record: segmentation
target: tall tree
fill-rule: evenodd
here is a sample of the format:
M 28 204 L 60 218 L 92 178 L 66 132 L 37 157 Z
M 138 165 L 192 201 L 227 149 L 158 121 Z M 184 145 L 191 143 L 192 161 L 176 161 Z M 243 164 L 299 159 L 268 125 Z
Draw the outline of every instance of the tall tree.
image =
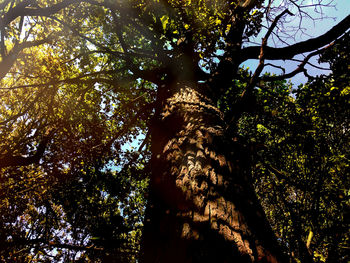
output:
M 301 72 L 307 73 L 305 66 L 311 58 L 322 53 L 349 29 L 350 15 L 322 35 L 299 43 L 288 42 L 293 35 L 288 34 L 288 22 L 298 25 L 295 32 L 302 29 L 302 22 L 311 16 L 310 7 L 321 13 L 332 1 L 319 1 L 309 4 L 302 0 L 266 1 L 253 0 L 239 1 L 204 1 L 148 0 L 110 1 L 106 0 L 56 1 L 4 1 L 1 5 L 1 64 L 2 94 L 5 99 L 1 109 L 1 124 L 3 128 L 1 147 L 0 166 L 6 179 L 16 174 L 25 166 L 37 164 L 43 172 L 56 178 L 68 173 L 78 179 L 85 173 L 97 175 L 104 172 L 114 157 L 118 166 L 129 157 L 121 173 L 130 168 L 140 157 L 119 150 L 121 145 L 143 133 L 146 137 L 144 143 L 140 143 L 140 152 L 150 143 L 150 188 L 144 228 L 141 261 L 146 262 L 289 262 L 275 236 L 255 193 L 251 176 L 251 155 L 237 134 L 239 122 L 244 112 L 253 111 L 256 106 L 255 87 L 259 84 L 285 79 Z M 278 76 L 260 76 L 269 60 L 294 60 L 298 54 L 306 54 L 294 71 Z M 250 58 L 260 61 L 258 67 L 243 87 L 235 88 L 235 81 L 241 77 L 239 65 Z M 229 103 L 230 111 L 224 111 L 219 107 L 221 95 L 227 93 L 233 98 Z M 254 44 L 254 38 L 262 34 L 262 44 Z M 97 188 L 96 194 L 105 192 L 106 188 Z M 4 140 L 11 140 L 10 146 Z M 77 218 L 73 212 L 71 219 Z

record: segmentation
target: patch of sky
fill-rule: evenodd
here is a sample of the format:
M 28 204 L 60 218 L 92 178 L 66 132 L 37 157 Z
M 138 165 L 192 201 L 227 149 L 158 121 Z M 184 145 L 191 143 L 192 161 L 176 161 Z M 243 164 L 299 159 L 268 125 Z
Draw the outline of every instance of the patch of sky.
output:
M 121 152 L 125 153 L 124 154 L 128 153 L 133 152 L 136 154 L 138 154 L 138 150 L 139 151 L 143 149 L 139 149 L 145 139 L 145 135 L 143 132 L 139 131 L 139 132 L 134 138 L 130 139 L 123 144 L 121 146 Z M 119 164 L 114 161 L 111 161 L 106 165 L 104 170 L 108 170 L 114 172 L 120 172 L 124 166 L 124 162 L 123 164 Z M 142 156 L 138 157 L 141 158 Z
M 335 0 L 324 1 L 322 6 L 318 6 L 319 0 L 308 0 L 304 1 L 299 1 L 303 7 L 305 14 L 301 16 L 296 6 L 292 5 L 288 5 L 289 10 L 295 15 L 284 18 L 284 26 L 277 29 L 281 34 L 284 29 L 289 35 L 283 34 L 282 41 L 276 37 L 269 38 L 268 46 L 277 47 L 282 47 L 317 37 L 325 33 L 347 16 L 350 12 L 350 1 L 333 1 Z M 282 69 L 287 73 L 291 72 L 296 69 L 307 54 L 294 56 L 294 61 L 289 60 L 285 61 L 266 61 L 266 66 L 262 74 L 266 72 L 279 75 L 284 73 Z M 305 67 L 310 76 L 326 75 L 330 73 L 328 64 L 324 63 L 319 63 L 318 57 L 313 57 Z M 260 34 L 249 42 L 244 43 L 244 46 L 257 45 L 261 45 L 261 40 L 264 36 L 271 22 L 269 24 L 265 22 L 263 29 Z M 290 79 L 295 86 L 308 82 L 307 79 L 302 72 Z M 272 7 L 276 10 L 280 10 L 276 15 L 282 12 L 287 6 L 287 0 L 280 0 L 275 2 Z M 245 61 L 241 66 L 250 68 L 253 73 L 259 63 L 258 59 Z

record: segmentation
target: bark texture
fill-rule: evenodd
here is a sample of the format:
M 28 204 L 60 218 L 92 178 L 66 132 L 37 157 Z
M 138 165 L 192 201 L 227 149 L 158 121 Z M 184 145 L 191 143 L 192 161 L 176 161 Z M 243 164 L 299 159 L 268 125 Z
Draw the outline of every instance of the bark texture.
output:
M 169 88 L 168 95 L 161 107 L 158 119 L 153 126 L 152 137 L 152 171 L 150 199 L 146 214 L 143 247 L 142 262 L 146 263 L 195 262 L 285 262 L 281 257 L 277 243 L 268 223 L 265 218 L 264 213 L 256 198 L 249 175 L 244 168 L 245 157 L 239 149 L 225 134 L 225 124 L 221 113 L 204 93 L 204 89 L 193 83 L 186 81 L 182 81 Z

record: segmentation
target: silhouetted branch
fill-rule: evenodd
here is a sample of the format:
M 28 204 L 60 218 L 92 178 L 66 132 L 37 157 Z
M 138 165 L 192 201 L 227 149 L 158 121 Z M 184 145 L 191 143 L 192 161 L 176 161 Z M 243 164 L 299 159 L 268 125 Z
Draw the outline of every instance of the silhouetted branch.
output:
M 301 42 L 286 47 L 280 48 L 275 48 L 267 46 L 264 51 L 265 59 L 273 60 L 284 59 L 288 59 L 292 58 L 296 55 L 304 53 L 309 52 L 322 47 L 332 42 L 344 34 L 350 27 L 350 15 L 349 15 L 327 32 L 319 37 L 314 38 Z M 241 62 L 242 62 L 248 59 L 258 59 L 260 54 L 261 47 L 253 46 L 242 49 Z
M 49 137 L 44 137 L 37 147 L 36 153 L 31 156 L 27 157 L 25 157 L 17 155 L 13 155 L 10 153 L 1 154 L 0 157 L 0 168 L 10 167 L 17 166 L 26 166 L 31 164 L 38 163 L 42 157 L 44 153 L 49 140 Z
M 305 58 L 298 66 L 295 70 L 289 73 L 276 76 L 265 76 L 261 77 L 261 80 L 266 81 L 282 80 L 285 79 L 290 78 L 294 76 L 299 73 L 304 72 L 304 74 L 308 77 L 305 67 L 306 64 L 308 64 L 309 59 L 314 56 L 318 55 L 322 53 L 327 49 L 333 45 L 334 43 L 331 44 L 323 48 L 309 54 L 305 57 Z

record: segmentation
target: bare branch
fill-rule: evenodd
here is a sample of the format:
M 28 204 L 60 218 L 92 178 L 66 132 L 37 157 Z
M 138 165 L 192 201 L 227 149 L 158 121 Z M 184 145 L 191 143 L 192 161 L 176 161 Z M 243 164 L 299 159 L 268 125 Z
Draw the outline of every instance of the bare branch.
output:
M 322 67 L 318 65 L 312 64 L 309 60 L 306 64 L 311 66 L 312 67 L 313 67 L 320 70 L 331 70 L 327 67 L 326 69 L 326 67 Z M 293 61 L 300 62 L 300 63 L 304 61 L 305 60 L 297 59 L 290 59 L 290 61 Z
M 260 48 L 259 60 L 259 64 L 249 82 L 245 90 L 242 92 L 240 100 L 238 104 L 237 110 L 236 110 L 228 123 L 228 127 L 226 128 L 230 128 L 232 123 L 237 120 L 238 120 L 241 115 L 244 111 L 244 108 L 246 108 L 242 106 L 249 103 L 247 102 L 251 99 L 253 90 L 255 86 L 259 80 L 259 77 L 262 71 L 265 66 L 265 50 L 267 43 L 268 39 L 273 31 L 277 25 L 277 24 L 280 18 L 286 14 L 294 15 L 287 9 L 280 14 L 276 17 L 270 27 L 262 40 L 262 44 Z
M 275 65 L 271 63 L 265 63 L 265 67 L 268 66 L 273 67 L 279 69 L 285 74 L 285 68 L 281 67 L 282 66 Z
M 289 73 L 281 75 L 275 76 L 264 76 L 260 79 L 263 81 L 267 81 L 280 80 L 290 78 L 294 76 L 299 73 L 304 72 L 306 75 L 307 73 L 305 67 L 306 64 L 308 64 L 309 59 L 314 56 L 318 55 L 322 53 L 334 44 L 334 42 L 329 45 L 323 48 L 309 54 L 305 57 L 305 58 L 298 66 L 295 70 Z
M 283 16 L 286 14 L 293 15 L 288 9 L 286 9 L 280 14 L 276 17 L 268 30 L 265 36 L 262 40 L 262 44 L 260 48 L 259 63 L 259 64 L 252 77 L 247 87 L 243 92 L 241 96 L 243 102 L 245 99 L 245 97 L 250 96 L 255 85 L 258 82 L 260 74 L 265 66 L 264 61 L 265 63 L 265 47 L 266 49 L 268 39 L 276 26 L 279 20 Z
M 349 15 L 327 32 L 319 37 L 314 38 L 301 42 L 286 47 L 280 48 L 266 47 L 264 52 L 265 58 L 270 60 L 287 59 L 293 58 L 295 55 L 313 51 L 326 45 L 330 43 L 338 38 L 344 34 L 350 27 L 350 15 Z M 260 47 L 256 46 L 253 46 L 242 49 L 241 62 L 242 62 L 248 59 L 255 59 L 259 58 L 260 51 Z

